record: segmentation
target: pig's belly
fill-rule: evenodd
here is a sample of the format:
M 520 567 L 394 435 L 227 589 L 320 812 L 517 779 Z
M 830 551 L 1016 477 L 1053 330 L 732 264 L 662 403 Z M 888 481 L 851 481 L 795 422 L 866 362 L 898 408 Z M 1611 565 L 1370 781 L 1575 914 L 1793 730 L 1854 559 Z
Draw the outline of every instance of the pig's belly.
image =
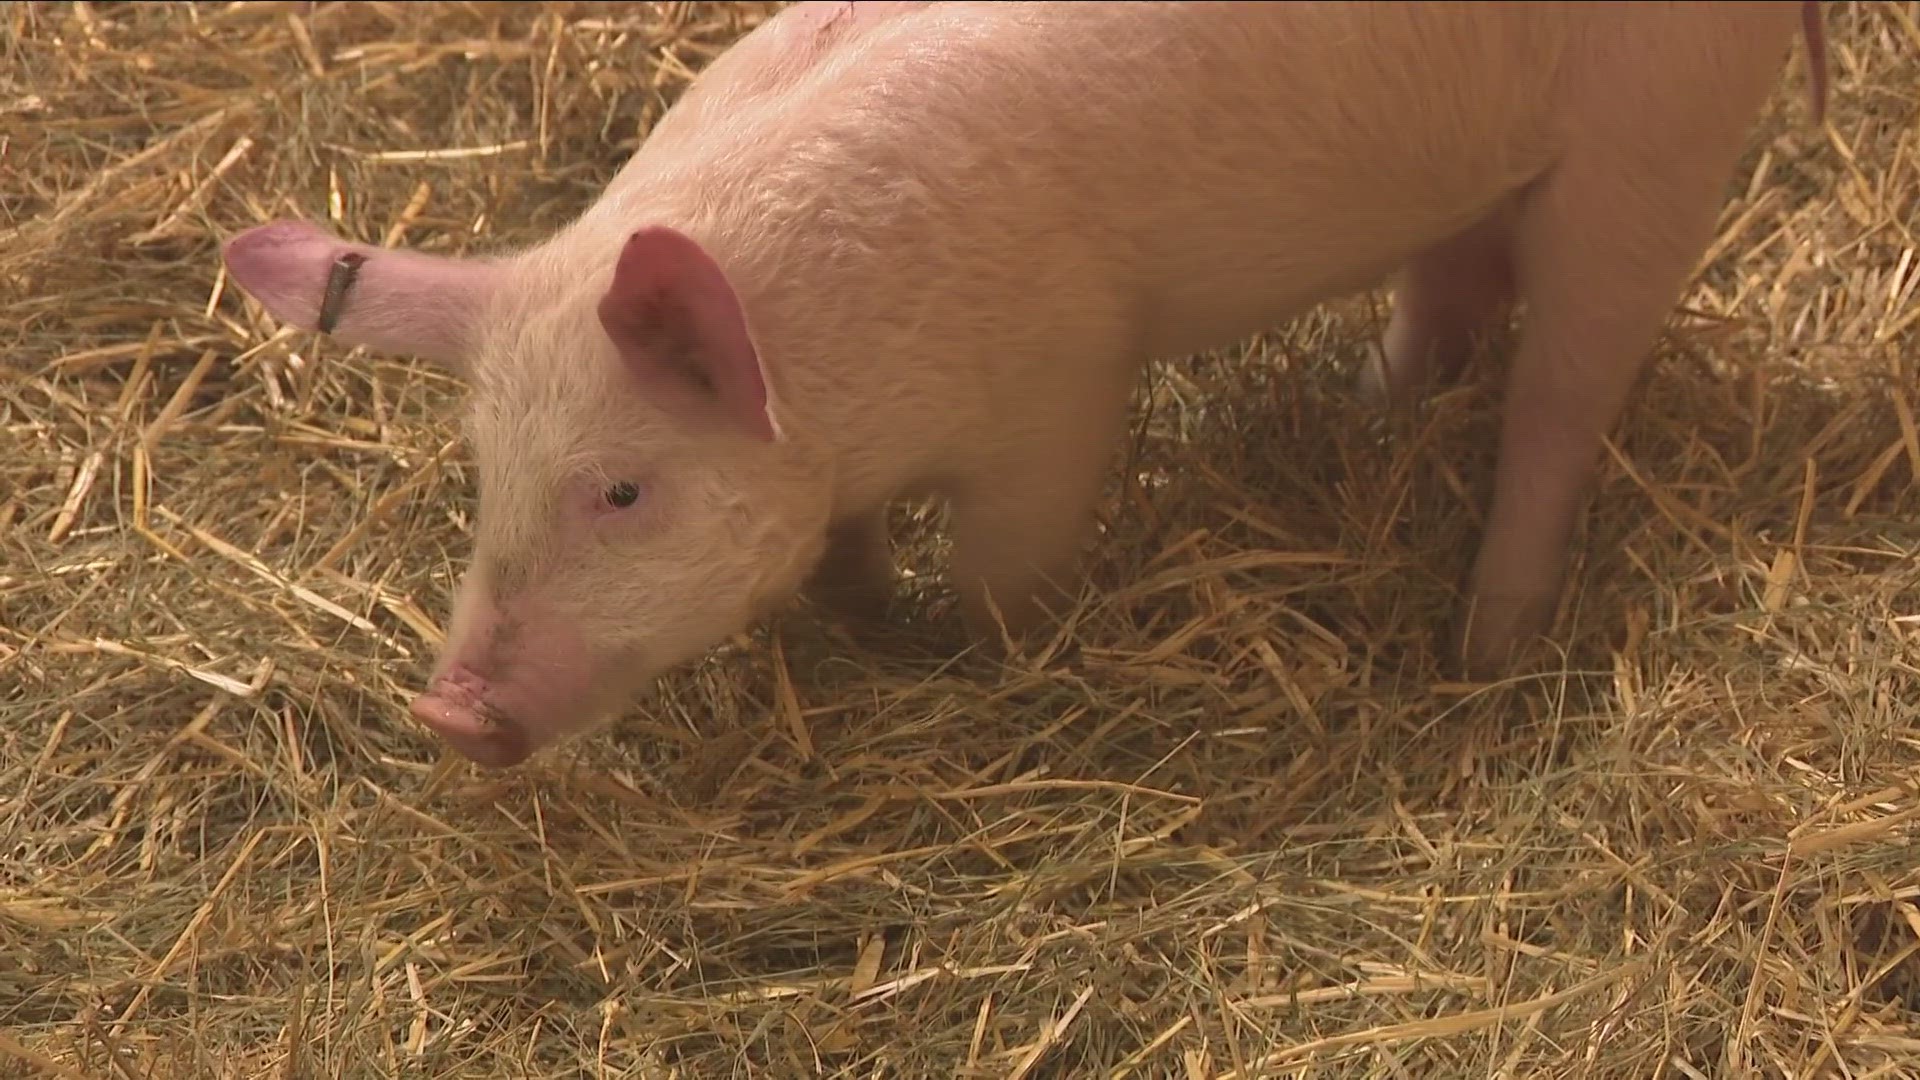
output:
M 1318 221 L 1299 220 L 1297 228 L 1240 226 L 1229 230 L 1189 230 L 1180 252 L 1169 248 L 1146 261 L 1161 268 L 1141 288 L 1145 352 L 1156 359 L 1222 348 L 1296 318 L 1318 305 L 1379 286 L 1416 256 L 1476 221 L 1488 211 L 1477 208 L 1439 210 L 1397 223 L 1396 229 L 1385 233 L 1369 222 L 1330 215 Z

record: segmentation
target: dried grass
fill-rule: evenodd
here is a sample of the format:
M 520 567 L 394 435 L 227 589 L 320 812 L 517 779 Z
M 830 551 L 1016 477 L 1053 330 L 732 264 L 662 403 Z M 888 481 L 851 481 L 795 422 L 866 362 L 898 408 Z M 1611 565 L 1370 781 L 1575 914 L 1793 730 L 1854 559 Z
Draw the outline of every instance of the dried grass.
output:
M 1920 870 L 1911 848 L 1920 792 L 1910 557 L 1920 544 L 1913 355 L 1920 328 L 1920 4 L 1830 4 L 1833 111 L 1824 130 L 1808 123 L 1800 59 L 1790 62 L 1713 250 L 1606 470 L 1561 625 L 1566 670 L 1501 688 L 1448 686 L 1434 664 L 1486 489 L 1496 376 L 1482 371 L 1396 432 L 1349 397 L 1346 379 L 1381 318 L 1378 298 L 1329 307 L 1242 348 L 1158 367 L 1076 637 L 1081 647 L 1007 671 L 864 653 L 794 616 L 680 676 L 611 733 L 503 776 L 456 767 L 406 718 L 465 552 L 473 487 L 451 420 L 458 387 L 423 367 L 280 332 L 220 278 L 217 238 L 280 213 L 329 218 L 351 235 L 448 251 L 540 236 L 588 202 L 687 79 L 770 4 L 11 4 L 0 7 L 0 1063 L 0 1075 L 1539 1076 L 1920 1076 Z M 919 620 L 944 621 L 935 522 L 902 512 Z

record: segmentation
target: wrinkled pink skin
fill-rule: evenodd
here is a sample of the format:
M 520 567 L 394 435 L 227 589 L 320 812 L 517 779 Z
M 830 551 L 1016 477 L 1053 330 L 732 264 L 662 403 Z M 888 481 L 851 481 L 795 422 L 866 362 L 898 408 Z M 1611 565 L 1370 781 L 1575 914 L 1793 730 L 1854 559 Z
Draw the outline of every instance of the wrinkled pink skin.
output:
M 474 553 L 439 666 L 411 713 L 476 763 L 507 767 L 606 718 L 654 679 L 804 592 L 850 618 L 879 613 L 892 583 L 883 511 L 899 497 L 944 496 L 954 512 L 952 578 L 970 631 L 984 644 L 1033 631 L 1075 585 L 1079 553 L 1141 362 L 1224 346 L 1339 295 L 1392 279 L 1398 297 L 1370 392 L 1397 407 L 1468 359 L 1478 333 L 1515 299 L 1529 308 L 1512 364 L 1495 488 L 1459 645 L 1470 673 L 1497 673 L 1552 622 L 1570 537 L 1601 445 L 1712 226 L 1735 161 L 1802 19 L 1816 62 L 1822 55 L 1813 6 L 1768 3 L 1288 4 L 831 3 L 788 7 L 717 60 L 665 117 L 597 203 L 544 244 L 482 260 L 352 245 L 303 222 L 271 222 L 228 241 L 231 278 L 279 320 L 313 329 L 331 261 L 348 250 L 368 256 L 332 334 L 339 342 L 432 359 L 468 379 L 480 494 Z

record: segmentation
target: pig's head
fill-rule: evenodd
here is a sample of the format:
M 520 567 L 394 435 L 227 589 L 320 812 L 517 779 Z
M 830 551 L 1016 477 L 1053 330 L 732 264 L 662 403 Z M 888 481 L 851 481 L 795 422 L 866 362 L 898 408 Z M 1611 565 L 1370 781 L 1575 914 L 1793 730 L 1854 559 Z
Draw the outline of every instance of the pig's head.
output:
M 475 548 L 431 685 L 412 704 L 413 716 L 480 765 L 508 767 L 611 716 L 653 678 L 717 645 L 792 594 L 824 546 L 830 479 L 782 433 L 761 355 L 729 277 L 697 242 L 670 227 L 641 228 L 597 265 L 553 244 L 500 260 L 462 260 L 348 243 L 306 223 L 282 221 L 232 237 L 223 250 L 231 278 L 280 320 L 315 330 L 332 268 L 346 252 L 365 257 L 335 314 L 334 340 L 427 359 L 458 373 L 472 388 L 466 427 L 480 476 Z

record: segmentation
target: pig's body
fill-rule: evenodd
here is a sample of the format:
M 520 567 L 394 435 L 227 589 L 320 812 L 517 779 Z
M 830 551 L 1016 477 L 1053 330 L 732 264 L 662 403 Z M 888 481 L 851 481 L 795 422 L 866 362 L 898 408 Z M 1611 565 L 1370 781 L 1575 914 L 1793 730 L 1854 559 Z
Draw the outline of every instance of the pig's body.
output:
M 1803 13 L 1793 4 L 827 3 L 791 7 L 720 57 L 661 122 L 595 206 L 545 244 L 489 264 L 422 261 L 373 248 L 336 336 L 458 362 L 477 388 L 472 433 L 483 477 L 478 546 L 437 682 L 414 711 L 476 760 L 506 764 L 614 709 L 656 673 L 696 655 L 807 586 L 846 613 L 871 612 L 889 587 L 883 508 L 901 495 L 945 495 L 954 507 L 953 576 L 972 629 L 991 639 L 995 610 L 1017 632 L 1040 621 L 1050 581 L 1068 586 L 1141 362 L 1229 344 L 1403 269 L 1381 390 L 1403 401 L 1435 366 L 1456 367 L 1473 332 L 1515 295 L 1530 306 L 1513 373 L 1496 491 L 1476 575 L 1468 662 L 1487 671 L 1551 620 L 1569 536 L 1599 447 L 1715 219 L 1725 183 Z M 285 223 L 233 241 L 234 276 L 278 315 L 310 328 L 329 260 L 352 245 Z M 596 495 L 626 477 L 647 496 L 637 510 Z

